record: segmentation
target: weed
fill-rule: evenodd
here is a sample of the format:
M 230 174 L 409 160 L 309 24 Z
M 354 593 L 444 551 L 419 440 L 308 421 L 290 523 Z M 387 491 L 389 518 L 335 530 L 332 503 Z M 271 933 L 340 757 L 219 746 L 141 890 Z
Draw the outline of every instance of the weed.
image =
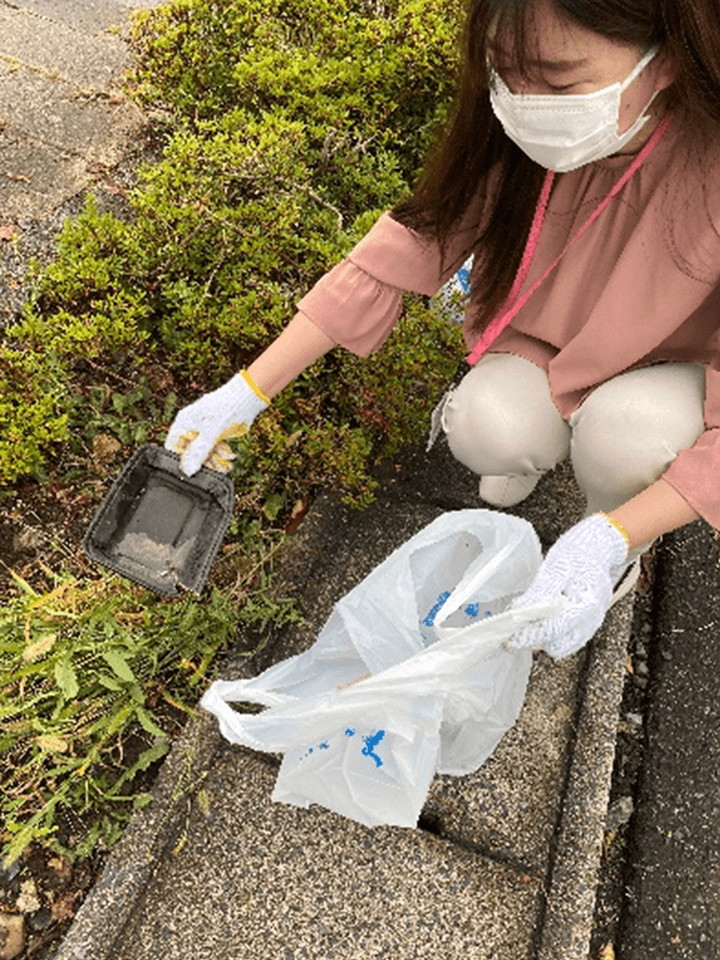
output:
M 15 859 L 32 842 L 43 843 L 70 859 L 85 855 L 99 843 L 107 847 L 118 837 L 133 811 L 149 801 L 147 790 L 134 786 L 137 777 L 166 755 L 179 715 L 189 715 L 218 652 L 233 644 L 239 627 L 265 627 L 269 620 L 278 625 L 301 619 L 294 601 L 275 597 L 269 582 L 269 564 L 274 548 L 260 542 L 256 531 L 247 530 L 244 537 L 245 560 L 253 547 L 256 559 L 237 572 L 223 590 L 214 589 L 205 601 L 189 597 L 179 602 L 166 602 L 114 575 L 83 583 L 72 576 L 50 576 L 52 588 L 42 593 L 14 574 L 17 596 L 0 609 L 0 754 L 3 758 L 2 809 L 2 841 L 6 862 Z M 129 737 L 141 744 L 132 763 L 120 762 Z M 65 818 L 74 824 L 71 834 L 62 835 L 58 828 Z M 219 569 L 228 581 L 228 556 Z

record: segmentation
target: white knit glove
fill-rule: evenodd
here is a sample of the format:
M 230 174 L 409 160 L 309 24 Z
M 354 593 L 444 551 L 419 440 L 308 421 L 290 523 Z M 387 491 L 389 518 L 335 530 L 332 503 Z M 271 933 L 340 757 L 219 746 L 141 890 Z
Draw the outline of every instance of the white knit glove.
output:
M 549 550 L 535 578 L 526 592 L 512 604 L 512 608 L 548 599 L 563 594 L 568 602 L 564 611 L 558 616 L 529 625 L 508 641 L 510 647 L 539 647 L 555 658 L 566 657 L 580 649 L 598 630 L 611 604 L 614 586 L 627 565 L 628 541 L 604 514 L 595 514 L 583 520 L 566 531 Z
M 256 416 L 270 405 L 270 399 L 260 390 L 246 371 L 242 371 L 218 389 L 202 396 L 177 414 L 165 439 L 165 448 L 181 455 L 181 467 L 188 477 L 194 475 L 203 464 L 219 472 L 228 472 L 235 455 L 224 441 L 247 434 Z

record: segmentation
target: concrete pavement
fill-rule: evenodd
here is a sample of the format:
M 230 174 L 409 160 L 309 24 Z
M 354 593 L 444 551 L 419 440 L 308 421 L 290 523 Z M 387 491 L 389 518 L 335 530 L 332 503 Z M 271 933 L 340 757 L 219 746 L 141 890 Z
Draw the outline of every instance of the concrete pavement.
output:
M 75 3 L 70 0 L 28 0 L 27 4 L 0 0 L 0 114 L 3 132 L 0 144 L 0 207 L 4 224 L 26 218 L 40 219 L 87 185 L 97 167 L 117 164 L 142 123 L 142 114 L 119 90 L 119 79 L 132 62 L 126 41 L 106 28 L 125 21 L 130 8 L 118 3 Z
M 47 259 L 53 239 L 63 221 L 55 216 L 106 169 L 115 167 L 127 153 L 145 122 L 141 110 L 123 95 L 119 85 L 123 72 L 131 65 L 131 54 L 124 37 L 131 8 L 159 6 L 159 0 L 117 2 L 109 0 L 0 0 L 0 327 L 10 319 L 21 303 L 23 292 L 22 269 L 29 256 Z

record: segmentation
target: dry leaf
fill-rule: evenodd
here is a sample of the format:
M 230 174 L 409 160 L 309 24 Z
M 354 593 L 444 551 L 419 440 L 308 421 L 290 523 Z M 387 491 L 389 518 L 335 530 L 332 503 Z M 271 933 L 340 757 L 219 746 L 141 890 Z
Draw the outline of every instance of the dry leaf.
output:
M 103 433 L 96 435 L 93 439 L 93 454 L 96 460 L 102 461 L 110 458 L 120 451 L 122 447 L 121 443 L 113 437 Z
M 19 913 L 26 914 L 32 914 L 39 910 L 41 906 L 35 881 L 31 879 L 21 883 L 21 891 L 16 903 L 16 909 Z
M 68 749 L 68 743 L 66 739 L 60 736 L 48 735 L 42 735 L 36 738 L 36 741 L 41 748 L 51 753 L 65 753 Z
M 77 893 L 66 893 L 51 905 L 51 915 L 56 922 L 61 923 L 74 917 L 76 911 L 75 906 L 75 900 L 78 895 Z
M 615 952 L 614 947 L 612 943 L 608 943 L 601 948 L 598 954 L 598 960 L 615 960 Z
M 23 653 L 23 659 L 32 662 L 34 662 L 39 659 L 52 648 L 58 635 L 53 633 L 46 636 L 26 647 Z
M 69 862 L 64 857 L 59 856 L 48 860 L 48 865 L 62 881 L 69 879 L 72 874 L 72 868 Z

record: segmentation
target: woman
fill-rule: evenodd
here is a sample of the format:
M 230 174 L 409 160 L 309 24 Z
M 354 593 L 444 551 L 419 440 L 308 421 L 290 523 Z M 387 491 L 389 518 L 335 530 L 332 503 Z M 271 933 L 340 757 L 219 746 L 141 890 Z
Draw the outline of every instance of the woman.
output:
M 463 69 L 454 117 L 432 153 L 413 195 L 383 217 L 354 250 L 304 297 L 291 324 L 248 369 L 178 414 L 165 445 L 182 453 L 183 468 L 191 475 L 206 461 L 217 469 L 229 468 L 229 450 L 221 441 L 249 428 L 257 414 L 303 369 L 338 343 L 362 357 L 379 348 L 400 316 L 404 289 L 433 296 L 473 254 L 470 303 L 463 328 L 473 367 L 443 404 L 442 421 L 452 453 L 480 476 L 480 496 L 491 505 L 509 507 L 527 496 L 543 474 L 569 455 L 588 506 L 585 518 L 561 536 L 548 553 L 522 604 L 562 593 L 568 600 L 563 615 L 528 628 L 513 642 L 541 647 L 554 656 L 567 656 L 593 636 L 613 600 L 636 582 L 640 554 L 660 535 L 701 517 L 720 528 L 720 237 L 714 225 L 719 219 L 720 27 L 710 0 L 472 0 L 466 25 Z

